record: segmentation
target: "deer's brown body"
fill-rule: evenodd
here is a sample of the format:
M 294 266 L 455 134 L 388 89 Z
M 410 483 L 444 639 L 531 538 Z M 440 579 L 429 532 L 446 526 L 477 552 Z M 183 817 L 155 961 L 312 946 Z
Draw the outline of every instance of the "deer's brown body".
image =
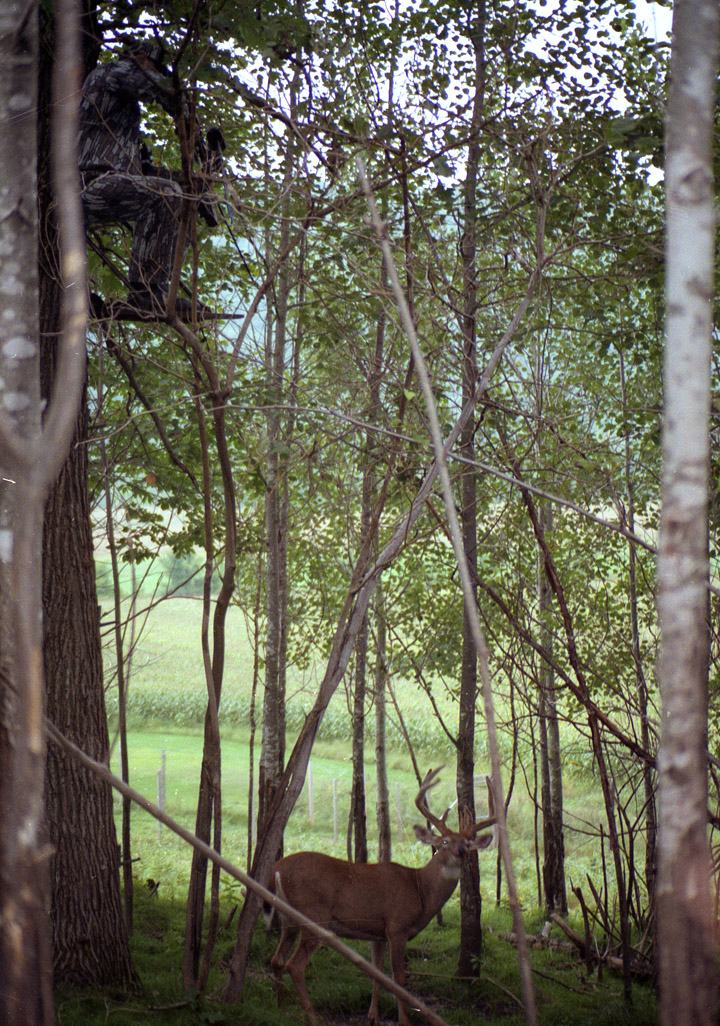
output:
M 373 964 L 383 969 L 385 946 L 389 943 L 392 972 L 396 982 L 405 985 L 405 945 L 424 928 L 451 896 L 459 878 L 462 859 L 469 850 L 487 847 L 492 842 L 492 833 L 476 837 L 476 832 L 494 822 L 494 817 L 470 825 L 459 833 L 448 830 L 445 821 L 447 813 L 440 820 L 430 815 L 424 795 L 435 782 L 438 771 L 427 775 L 416 800 L 419 810 L 441 831 L 439 835 L 424 827 L 414 827 L 417 837 L 434 848 L 434 855 L 423 868 L 413 868 L 390 862 L 373 864 L 351 863 L 316 852 L 298 852 L 276 862 L 269 888 L 309 918 L 343 938 L 364 939 L 372 942 Z M 280 998 L 283 972 L 290 974 L 306 1014 L 314 1023 L 319 1019 L 309 997 L 304 978 L 306 965 L 319 943 L 315 935 L 287 920 L 283 920 L 281 940 L 271 962 Z M 377 1023 L 379 985 L 375 981 L 368 1019 Z M 406 1007 L 398 1002 L 400 1026 L 408 1025 Z M 299 933 L 300 941 L 294 953 L 289 956 Z

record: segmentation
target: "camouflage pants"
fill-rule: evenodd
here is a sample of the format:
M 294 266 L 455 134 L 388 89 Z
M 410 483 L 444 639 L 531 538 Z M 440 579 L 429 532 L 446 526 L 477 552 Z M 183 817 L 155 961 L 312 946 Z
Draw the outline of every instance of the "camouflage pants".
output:
M 171 274 L 179 232 L 179 219 L 182 191 L 179 184 L 170 177 L 149 176 L 109 171 L 96 175 L 83 174 L 82 200 L 87 225 L 131 224 L 133 228 L 129 275 L 131 289 L 152 288 L 167 289 Z

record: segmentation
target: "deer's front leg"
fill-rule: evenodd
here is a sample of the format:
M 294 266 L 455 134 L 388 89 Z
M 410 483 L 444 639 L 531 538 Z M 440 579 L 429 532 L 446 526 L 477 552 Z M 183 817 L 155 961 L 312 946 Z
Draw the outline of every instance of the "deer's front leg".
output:
M 390 947 L 390 957 L 393 979 L 404 988 L 405 984 L 405 958 L 407 938 L 404 934 L 389 937 Z M 398 1019 L 400 1026 L 410 1026 L 406 1006 L 399 998 L 398 1000 Z

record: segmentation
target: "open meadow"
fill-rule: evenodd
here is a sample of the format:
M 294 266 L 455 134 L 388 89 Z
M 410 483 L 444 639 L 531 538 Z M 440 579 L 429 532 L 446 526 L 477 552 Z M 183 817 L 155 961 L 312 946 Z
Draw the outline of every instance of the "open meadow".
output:
M 200 650 L 200 602 L 191 598 L 172 598 L 157 605 L 148 615 L 133 657 L 128 703 L 130 776 L 134 786 L 155 800 L 164 751 L 166 767 L 167 811 L 190 828 L 194 821 L 202 748 L 202 725 L 207 701 Z M 286 851 L 315 848 L 344 857 L 351 781 L 351 729 L 347 695 L 341 685 L 326 714 L 314 749 L 310 773 L 286 834 Z M 247 858 L 251 728 L 250 723 L 253 657 L 242 614 L 234 608 L 229 616 L 226 667 L 220 713 L 223 759 L 223 832 L 228 852 L 243 866 Z M 603 872 L 597 839 L 590 836 L 602 818 L 602 799 L 595 776 L 567 760 L 565 781 L 566 855 L 569 877 L 576 882 Z M 426 694 L 412 682 L 395 681 L 393 687 L 420 772 L 447 763 L 439 784 L 433 791 L 433 808 L 444 809 L 454 802 L 454 760 L 451 744 L 436 719 Z M 413 804 L 418 785 L 395 710 L 388 708 L 388 765 L 393 831 L 393 857 L 410 864 L 425 857 L 424 847 L 415 841 L 411 825 L 420 818 Z M 517 766 L 507 818 L 522 901 L 531 906 L 537 902 L 538 886 L 535 852 L 535 809 L 525 783 L 532 785 L 532 752 L 526 751 Z M 292 668 L 288 675 L 288 750 L 313 701 L 315 688 L 323 668 L 319 654 L 314 665 L 302 672 Z M 142 856 L 151 877 L 157 872 L 155 859 L 162 863 L 162 845 L 152 845 L 158 828 L 145 822 L 147 814 L 136 812 L 134 830 L 139 846 L 147 836 L 149 848 Z M 476 753 L 476 798 L 479 814 L 488 806 L 484 775 L 489 771 L 482 720 L 478 718 Z M 376 835 L 374 820 L 375 792 L 372 737 L 366 742 L 366 787 L 371 857 Z M 483 888 L 489 895 L 495 894 L 494 851 L 483 858 Z M 455 702 L 448 694 L 434 697 L 451 728 L 457 715 Z M 117 690 L 112 687 L 107 694 L 112 736 L 116 722 Z M 503 782 L 507 791 L 510 783 L 511 754 L 508 743 Z M 260 729 L 254 742 L 254 773 L 257 781 Z M 256 722 L 261 723 L 262 686 L 256 699 Z M 111 765 L 118 771 L 119 749 L 115 744 Z
M 153 1022 L 183 1026 L 187 1023 L 302 1023 L 302 1014 L 290 985 L 282 1013 L 277 1010 L 269 960 L 278 939 L 257 926 L 250 974 L 242 1007 L 221 1004 L 222 966 L 232 951 L 237 908 L 244 898 L 239 884 L 223 876 L 221 886 L 221 928 L 207 997 L 183 997 L 181 989 L 182 946 L 190 857 L 187 845 L 141 810 L 133 809 L 132 824 L 136 916 L 133 949 L 143 988 L 135 995 L 59 992 L 57 1021 L 64 1026 Z M 128 706 L 130 783 L 153 800 L 158 798 L 159 774 L 164 770 L 165 810 L 188 829 L 193 828 L 200 770 L 205 693 L 199 644 L 201 604 L 194 598 L 176 598 L 160 603 L 149 613 L 133 655 Z M 516 951 L 507 938 L 510 918 L 504 887 L 497 902 L 497 850 L 480 854 L 485 946 L 480 979 L 462 982 L 455 978 L 459 913 L 457 892 L 444 910 L 442 927 L 434 922 L 409 946 L 409 982 L 447 1021 L 464 1025 L 489 1022 L 514 1026 L 523 1022 Z M 285 852 L 313 849 L 345 858 L 351 772 L 349 715 L 343 690 L 335 695 L 313 754 L 310 773 L 285 835 Z M 656 1022 L 655 997 L 648 983 L 635 984 L 635 1008 L 625 1008 L 619 974 L 588 975 L 576 952 L 565 947 L 532 950 L 540 1024 L 650 1024 Z M 249 845 L 250 715 L 253 655 L 242 615 L 233 609 L 228 626 L 228 654 L 222 708 L 223 854 L 243 869 L 247 867 Z M 601 816 L 601 800 L 594 776 L 579 769 L 566 775 L 566 821 L 578 828 L 566 834 L 568 877 L 581 885 L 587 873 L 602 883 L 603 867 L 597 842 L 586 833 Z M 333 952 L 322 950 L 309 965 L 307 982 L 314 1001 L 329 1023 L 363 1023 L 371 984 Z M 507 819 L 528 933 L 539 933 L 545 920 L 538 906 L 538 867 L 535 850 L 535 810 L 524 783 L 533 767 L 518 765 Z M 396 682 L 396 693 L 421 771 L 448 761 L 432 800 L 436 810 L 453 801 L 454 764 L 425 694 L 410 683 Z M 413 802 L 417 787 L 410 756 L 398 729 L 388 751 L 393 830 L 393 859 L 415 866 L 427 860 L 427 848 L 415 840 L 411 826 L 420 819 Z M 319 656 L 314 667 L 289 674 L 288 718 L 294 733 L 310 705 L 322 662 Z M 366 768 L 370 857 L 376 854 L 375 785 L 370 743 Z M 482 728 L 478 722 L 478 809 L 486 808 Z M 396 1020 L 395 1001 L 385 995 L 381 1008 L 388 1021 Z M 115 727 L 116 691 L 108 688 L 111 734 Z M 582 930 L 576 899 L 570 894 L 570 921 Z M 444 712 L 453 717 L 452 699 L 444 697 Z M 118 745 L 114 747 L 111 767 L 118 772 Z M 259 731 L 252 756 L 257 775 Z M 554 927 L 552 938 L 561 942 L 562 934 Z

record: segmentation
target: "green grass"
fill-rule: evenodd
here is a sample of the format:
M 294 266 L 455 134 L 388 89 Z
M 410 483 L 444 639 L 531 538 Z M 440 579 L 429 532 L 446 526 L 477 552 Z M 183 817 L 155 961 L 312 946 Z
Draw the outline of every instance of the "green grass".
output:
M 157 777 L 165 751 L 166 780 L 166 812 L 190 830 L 193 826 L 197 800 L 202 748 L 202 734 L 177 727 L 157 726 L 130 730 L 128 740 L 130 759 L 130 783 L 155 801 L 157 794 Z M 291 818 L 286 835 L 287 849 L 314 848 L 345 858 L 345 839 L 351 781 L 351 764 L 345 754 L 338 760 L 336 743 L 320 743 L 316 747 L 312 760 L 313 815 L 311 820 L 308 780 Z M 223 828 L 224 853 L 242 867 L 246 867 L 248 839 L 249 746 L 247 736 L 240 731 L 232 731 L 222 739 Z M 174 894 L 183 887 L 191 857 L 182 843 L 140 808 L 133 808 L 132 826 L 139 876 L 159 881 Z M 406 768 L 392 772 L 392 793 L 395 854 L 398 860 L 413 864 L 424 859 L 427 850 L 415 841 L 411 826 L 419 817 L 412 802 L 418 786 L 411 772 Z M 440 782 L 438 802 L 451 802 L 452 774 L 448 771 Z M 371 813 L 375 800 L 375 789 L 372 768 L 367 766 L 368 807 Z M 396 795 L 399 791 L 403 839 L 398 841 Z M 337 789 L 337 841 L 335 837 L 334 781 Z M 112 768 L 118 772 L 118 750 L 112 756 Z M 371 817 L 369 828 L 371 843 L 376 836 Z M 116 797 L 116 810 L 120 810 L 120 800 Z
M 202 751 L 202 732 L 168 725 L 147 725 L 129 731 L 130 783 L 155 801 L 157 794 L 157 776 L 165 751 L 167 812 L 190 830 L 194 826 Z M 349 748 L 340 746 L 337 741 L 317 742 L 312 758 L 313 810 L 311 822 L 308 780 L 286 830 L 286 850 L 317 849 L 345 858 L 351 779 Z M 247 865 L 248 823 L 249 748 L 247 731 L 238 729 L 225 732 L 222 743 L 223 831 L 225 854 L 243 868 Z M 132 822 L 139 876 L 157 880 L 173 894 L 183 891 L 191 858 L 184 844 L 140 809 L 133 809 Z M 396 752 L 390 767 L 391 818 L 393 834 L 393 857 L 406 864 L 419 865 L 427 857 L 427 848 L 415 840 L 411 826 L 420 819 L 413 802 L 418 787 L 406 756 Z M 537 902 L 532 806 L 517 788 L 508 819 L 521 900 L 530 908 Z M 598 881 L 601 869 L 598 847 L 583 834 L 568 833 L 566 844 L 568 876 L 581 884 L 587 871 Z M 376 794 L 373 768 L 369 760 L 366 766 L 368 829 L 371 859 L 377 851 L 374 812 Z M 454 774 L 449 765 L 432 793 L 435 809 L 445 808 L 453 802 Z M 573 779 L 566 795 L 568 807 L 587 813 L 588 785 Z M 481 857 L 484 886 L 493 897 L 496 853 L 492 851 Z M 438 764 L 432 753 L 424 753 L 423 767 Z M 334 812 L 334 781 L 337 789 L 337 839 Z M 112 758 L 112 769 L 119 770 L 117 749 Z M 478 791 L 479 804 L 487 801 L 482 789 Z M 398 837 L 398 797 L 402 839 Z M 257 781 L 257 748 L 254 774 Z
M 292 995 L 282 1013 L 277 1012 L 267 965 L 276 941 L 258 928 L 243 1006 L 231 1009 L 217 1000 L 224 976 L 216 966 L 229 957 L 234 941 L 233 927 L 220 932 L 208 998 L 185 1001 L 181 992 L 182 939 L 190 854 L 185 844 L 139 809 L 132 811 L 136 890 L 136 931 L 132 950 L 144 987 L 137 995 L 59 992 L 57 1021 L 63 1026 L 157 1022 L 169 1026 L 209 1022 L 299 1024 L 304 1020 Z M 154 799 L 163 750 L 166 764 L 167 811 L 189 829 L 193 829 L 202 751 L 202 720 L 207 699 L 199 644 L 201 605 L 196 598 L 178 598 L 159 604 L 149 615 L 135 651 L 130 682 L 129 739 L 131 784 Z M 496 851 L 480 856 L 486 938 L 482 979 L 468 983 L 455 980 L 459 913 L 456 894 L 446 908 L 442 930 L 433 924 L 410 945 L 410 983 L 451 1022 L 463 1026 L 481 1022 L 518 1024 L 524 1021 L 515 999 L 520 995 L 516 951 L 501 935 L 511 929 L 507 909 L 495 907 Z M 253 667 L 252 652 L 242 614 L 235 608 L 229 614 L 226 670 L 222 707 L 223 854 L 245 869 L 248 853 L 249 728 L 248 713 Z M 587 980 L 576 954 L 533 950 L 540 1026 L 592 1026 L 656 1023 L 657 1015 L 653 992 L 638 984 L 634 1012 L 624 1009 L 620 980 L 613 974 Z M 340 688 L 332 703 L 312 757 L 314 809 L 311 823 L 307 782 L 284 837 L 287 851 L 316 848 L 344 858 L 351 775 L 347 697 Z M 580 828 L 566 834 L 567 875 L 580 884 L 588 871 L 598 885 L 603 873 L 597 839 L 588 835 L 585 825 L 599 822 L 602 804 L 595 779 L 578 770 L 565 778 L 565 817 Z M 308 985 L 316 1006 L 331 1022 L 366 1013 L 372 985 L 333 952 L 321 950 L 308 968 Z M 454 800 L 454 762 L 423 693 L 412 683 L 397 682 L 397 692 L 423 770 L 447 760 L 449 764 L 433 797 L 434 808 L 444 808 Z M 417 786 L 400 732 L 390 736 L 389 759 L 394 859 L 414 866 L 425 861 L 428 849 L 414 840 L 412 825 L 418 818 L 413 802 Z M 528 930 L 539 931 L 533 806 L 518 777 L 508 820 L 521 899 L 528 914 Z M 289 719 L 297 728 L 313 699 L 323 666 L 320 656 L 311 667 L 292 669 L 288 677 Z M 368 760 L 366 772 L 370 858 L 376 854 L 374 771 Z M 223 876 L 221 923 L 242 900 L 239 885 Z M 387 1019 L 396 1020 L 395 1001 L 386 996 L 381 1007 Z M 452 723 L 457 711 L 448 697 L 437 695 Z M 333 816 L 333 786 L 339 795 L 337 828 Z M 398 838 L 396 796 L 399 800 L 403 837 Z M 484 773 L 482 745 L 478 744 L 478 773 Z M 151 897 L 146 881 L 159 883 L 158 895 Z M 480 809 L 487 802 L 482 788 L 477 792 Z M 107 700 L 112 712 L 114 691 L 111 686 Z
M 150 896 L 147 890 L 140 889 L 136 899 L 136 928 L 132 951 L 143 986 L 134 994 L 61 990 L 57 992 L 57 1026 L 97 1026 L 108 1023 L 126 1026 L 155 1022 L 167 1026 L 201 1024 L 301 1026 L 303 1018 L 290 983 L 281 1009 L 277 1008 L 269 961 L 278 938 L 257 927 L 242 1005 L 228 1006 L 220 1001 L 223 975 L 217 967 L 212 972 L 207 997 L 182 995 L 180 974 L 184 925 L 182 901 Z M 484 903 L 484 950 L 480 979 L 461 982 L 455 977 L 459 926 L 458 904 L 453 900 L 445 909 L 443 926 L 434 922 L 408 946 L 408 985 L 450 1023 L 460 1026 L 476 1026 L 480 1024 L 522 1026 L 525 1019 L 520 1007 L 521 986 L 515 949 L 502 935 L 510 929 L 509 912 Z M 535 949 L 531 952 L 539 1026 L 653 1026 L 658 1021 L 655 994 L 647 984 L 635 984 L 633 1009 L 627 1009 L 622 1001 L 622 983 L 616 974 L 587 978 L 577 957 L 562 952 Z M 369 1005 L 372 983 L 334 951 L 319 949 L 308 966 L 307 981 L 313 1003 L 328 1022 L 345 1023 L 349 1016 L 363 1018 Z M 221 929 L 216 950 L 216 965 L 230 957 L 234 941 L 233 925 Z M 388 1021 L 396 1021 L 395 998 L 381 995 L 381 1013 Z M 220 922 L 228 917 L 233 902 L 224 900 Z M 359 951 L 368 956 L 368 945 L 357 944 Z
M 163 721 L 181 726 L 202 725 L 207 701 L 207 693 L 200 645 L 202 605 L 198 598 L 171 598 L 158 603 L 145 614 L 142 598 L 137 605 L 136 632 L 128 693 L 128 715 L 137 722 Z M 228 612 L 225 668 L 220 713 L 222 723 L 229 727 L 245 727 L 249 721 L 253 673 L 252 645 L 242 611 L 234 606 Z M 395 687 L 413 745 L 419 748 L 431 748 L 443 758 L 450 757 L 452 745 L 432 714 L 427 698 L 414 683 L 396 682 Z M 318 652 L 308 666 L 288 667 L 286 712 L 289 732 L 298 732 L 314 700 L 324 668 L 324 659 Z M 347 739 L 349 728 L 348 698 L 342 684 L 326 712 L 319 736 L 326 739 Z M 117 711 L 117 692 L 114 682 L 114 641 L 109 630 L 114 613 L 111 599 L 102 603 L 108 681 L 107 705 L 110 716 Z M 394 750 L 405 746 L 394 709 L 388 708 L 388 745 Z M 457 716 L 456 705 L 449 696 L 438 695 L 436 700 L 452 724 Z M 260 685 L 256 718 L 261 715 L 262 689 Z M 483 738 L 479 736 L 479 755 L 482 751 Z M 123 612 L 127 616 L 130 607 L 126 601 Z M 368 716 L 369 730 L 373 718 Z M 131 642 L 127 633 L 126 646 Z

